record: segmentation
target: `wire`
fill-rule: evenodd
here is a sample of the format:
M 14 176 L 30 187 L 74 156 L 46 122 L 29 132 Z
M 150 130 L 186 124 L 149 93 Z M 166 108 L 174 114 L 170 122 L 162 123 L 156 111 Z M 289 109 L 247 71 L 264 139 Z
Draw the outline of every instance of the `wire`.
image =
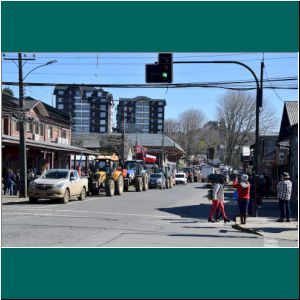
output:
M 282 102 L 284 102 L 283 98 L 282 100 L 281 98 L 274 87 L 273 86 L 271 82 L 268 77 L 266 70 L 266 66 L 265 64 L 264 71 L 264 72 L 266 76 L 268 82 L 276 95 L 278 99 Z

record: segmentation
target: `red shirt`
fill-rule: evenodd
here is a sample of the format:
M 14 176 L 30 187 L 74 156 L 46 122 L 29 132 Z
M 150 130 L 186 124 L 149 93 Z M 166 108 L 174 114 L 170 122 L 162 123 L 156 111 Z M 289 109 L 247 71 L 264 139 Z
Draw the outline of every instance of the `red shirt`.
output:
M 241 183 L 240 184 L 236 178 L 233 183 L 233 187 L 236 188 L 237 188 L 238 194 L 238 199 L 242 199 L 249 200 L 250 198 L 250 183 L 246 182 L 245 183 L 249 185 L 247 187 L 243 187 L 242 188 Z

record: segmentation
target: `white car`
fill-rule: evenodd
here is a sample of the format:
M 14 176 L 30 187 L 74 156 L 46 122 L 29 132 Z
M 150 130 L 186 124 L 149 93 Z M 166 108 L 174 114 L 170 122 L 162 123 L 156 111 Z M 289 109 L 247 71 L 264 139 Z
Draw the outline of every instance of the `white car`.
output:
M 175 176 L 176 180 L 176 184 L 183 183 L 183 184 L 187 184 L 187 178 L 185 173 L 181 172 L 182 173 L 176 173 Z

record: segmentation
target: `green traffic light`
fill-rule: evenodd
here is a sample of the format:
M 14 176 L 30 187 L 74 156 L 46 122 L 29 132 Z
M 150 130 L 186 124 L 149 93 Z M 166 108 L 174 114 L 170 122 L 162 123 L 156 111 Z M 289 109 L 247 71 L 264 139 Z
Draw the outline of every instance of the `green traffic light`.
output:
M 168 76 L 167 72 L 163 72 L 162 75 L 163 78 L 167 78 Z

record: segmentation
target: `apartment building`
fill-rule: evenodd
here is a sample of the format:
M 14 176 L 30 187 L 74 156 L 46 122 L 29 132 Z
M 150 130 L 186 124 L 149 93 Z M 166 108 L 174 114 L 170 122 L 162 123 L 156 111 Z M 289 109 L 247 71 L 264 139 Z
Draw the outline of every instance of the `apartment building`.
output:
M 74 133 L 112 133 L 113 111 L 113 98 L 111 94 L 103 90 L 92 87 L 78 86 L 56 86 L 54 92 L 56 99 L 56 108 L 65 112 L 70 116 L 72 124 L 72 129 Z
M 139 96 L 134 98 L 120 98 L 119 103 L 117 109 L 117 131 L 122 133 L 125 124 L 125 133 L 160 133 L 164 131 L 164 116 L 165 112 L 166 100 L 164 99 L 152 99 L 145 96 Z

